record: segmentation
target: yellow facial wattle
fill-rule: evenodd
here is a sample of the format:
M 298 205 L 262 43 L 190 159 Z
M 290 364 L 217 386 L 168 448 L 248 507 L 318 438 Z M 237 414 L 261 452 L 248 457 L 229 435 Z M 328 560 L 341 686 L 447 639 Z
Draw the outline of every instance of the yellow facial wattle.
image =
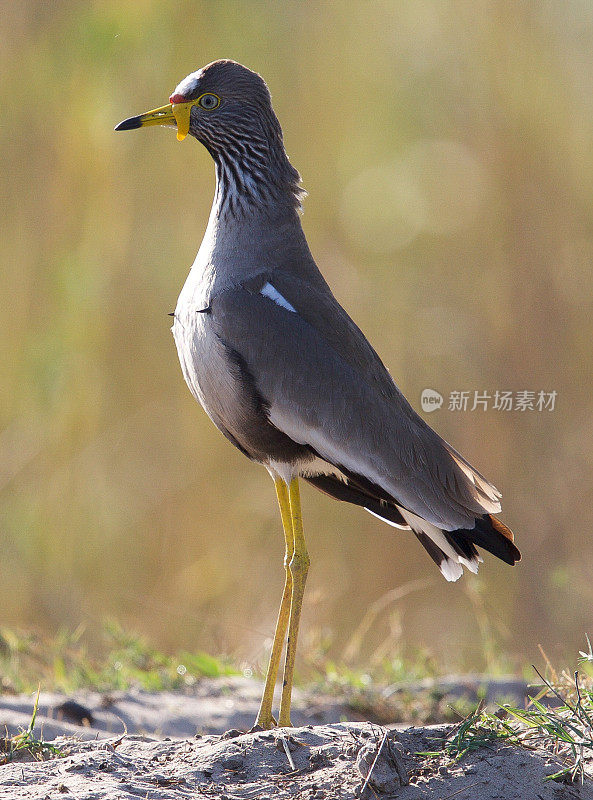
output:
M 190 118 L 191 108 L 194 103 L 189 101 L 188 103 L 172 104 L 172 112 L 177 124 L 177 139 L 181 141 L 186 138 L 189 131 L 190 123 Z

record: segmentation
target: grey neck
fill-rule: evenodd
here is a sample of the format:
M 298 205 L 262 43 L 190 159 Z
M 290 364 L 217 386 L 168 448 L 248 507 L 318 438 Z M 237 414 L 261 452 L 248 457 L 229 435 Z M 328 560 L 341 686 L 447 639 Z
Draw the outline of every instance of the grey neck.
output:
M 236 214 L 228 200 L 224 201 L 223 188 L 219 181 L 206 231 L 193 268 L 194 277 L 203 287 L 201 296 L 207 306 L 211 297 L 220 291 L 233 287 L 262 272 L 272 274 L 277 270 L 290 274 L 320 288 L 326 289 L 327 285 L 318 271 L 308 246 L 301 224 L 301 218 L 294 202 L 263 204 L 250 201 L 242 204 Z
M 202 247 L 202 257 L 218 271 L 225 272 L 229 269 L 237 272 L 237 278 L 259 271 L 287 268 L 294 263 L 313 262 L 301 224 L 301 216 L 294 202 L 289 202 L 287 198 L 264 202 L 267 198 L 262 198 L 258 201 L 254 197 L 238 199 L 235 195 L 225 194 L 226 188 L 219 179 Z
M 232 219 L 238 222 L 258 216 L 263 217 L 276 217 L 280 214 L 294 213 L 300 206 L 300 191 L 285 181 L 278 182 L 277 178 L 272 180 L 261 167 L 239 164 L 233 159 L 215 159 L 216 171 L 216 187 L 214 203 L 218 216 L 222 219 Z
M 300 175 L 290 163 L 283 147 L 281 134 L 254 136 L 252 127 L 249 140 L 236 137 L 218 148 L 213 142 L 204 143 L 215 160 L 217 184 L 207 229 L 194 266 L 201 276 L 200 280 L 208 284 L 208 295 L 237 284 L 258 273 L 279 270 L 289 273 L 315 285 L 326 287 L 311 255 L 301 224 L 300 210 L 303 191 L 300 187 Z
M 281 168 L 268 162 L 251 158 L 245 153 L 238 159 L 234 153 L 225 152 L 224 155 L 217 154 L 214 158 L 216 167 L 216 189 L 214 201 L 220 217 L 248 218 L 254 215 L 277 217 L 279 213 L 296 212 L 301 206 L 301 198 L 303 191 L 299 185 L 300 178 L 285 156 L 286 162 Z

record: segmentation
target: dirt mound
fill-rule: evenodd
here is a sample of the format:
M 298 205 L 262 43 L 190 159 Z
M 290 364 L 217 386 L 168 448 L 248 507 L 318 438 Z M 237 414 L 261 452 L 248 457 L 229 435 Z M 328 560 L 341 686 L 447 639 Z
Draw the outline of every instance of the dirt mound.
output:
M 38 761 L 26 750 L 0 755 L 0 794 L 0 800 L 55 800 L 59 797 L 114 800 L 167 800 L 202 797 L 236 800 L 255 798 L 289 798 L 312 800 L 395 797 L 405 800 L 510 800 L 593 799 L 593 781 L 580 786 L 543 780 L 562 767 L 554 756 L 479 735 L 479 746 L 456 761 L 444 749 L 461 726 L 444 725 L 419 727 L 387 726 L 358 721 L 334 723 L 356 712 L 335 697 L 311 696 L 295 691 L 294 729 L 243 733 L 254 720 L 262 687 L 258 682 L 238 677 L 203 681 L 186 694 L 169 692 L 153 693 L 137 690 L 104 694 L 85 690 L 70 696 L 47 693 L 41 695 L 33 734 L 36 740 L 50 741 L 53 746 L 42 751 L 48 760 Z M 10 750 L 12 738 L 30 724 L 34 696 L 0 696 L 0 725 L 7 738 L 1 744 Z M 465 694 L 468 680 L 443 688 L 450 696 L 458 684 Z M 465 741 L 461 748 L 478 746 L 476 738 Z
M 426 750 L 438 750 L 452 726 L 439 726 L 395 731 L 368 723 L 342 723 L 244 734 L 234 730 L 220 736 L 200 736 L 187 740 L 159 740 L 135 735 L 90 742 L 61 737 L 52 743 L 61 749 L 62 756 L 42 762 L 8 764 L 0 768 L 0 799 L 72 797 L 82 800 L 136 800 L 140 797 L 155 800 L 208 797 L 232 800 L 299 798 L 314 800 L 337 800 L 344 798 L 396 797 L 405 800 L 442 800 L 453 797 L 462 800 L 548 800 L 566 798 L 593 800 L 592 786 L 569 786 L 543 780 L 558 769 L 552 757 L 500 743 L 471 752 L 455 764 L 443 758 L 417 755 Z
M 343 723 L 331 725 L 249 733 L 231 731 L 221 736 L 200 736 L 187 740 L 159 740 L 135 735 L 91 742 L 62 737 L 54 741 L 63 756 L 41 762 L 8 764 L 0 768 L 0 797 L 4 799 L 75 797 L 79 800 L 135 800 L 139 797 L 155 800 L 176 800 L 191 797 L 214 797 L 223 800 L 248 800 L 252 798 L 310 798 L 314 800 L 380 796 L 414 800 L 457 798 L 544 800 L 571 798 L 593 799 L 593 788 L 588 784 L 573 787 L 543 780 L 558 769 L 553 758 L 500 743 L 468 753 L 459 763 L 446 764 L 444 759 L 416 755 L 428 749 L 437 750 L 450 725 L 396 731 L 367 723 Z

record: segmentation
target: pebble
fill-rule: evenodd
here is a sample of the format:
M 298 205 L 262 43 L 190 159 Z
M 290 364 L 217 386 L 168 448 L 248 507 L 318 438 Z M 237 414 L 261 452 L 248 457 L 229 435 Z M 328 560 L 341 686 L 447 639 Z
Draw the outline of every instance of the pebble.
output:
M 221 766 L 226 770 L 235 771 L 242 769 L 244 762 L 243 758 L 236 756 L 230 756 L 221 762 Z
M 230 729 L 225 732 L 221 735 L 221 739 L 227 740 L 232 739 L 239 737 L 243 735 L 242 731 L 235 729 Z

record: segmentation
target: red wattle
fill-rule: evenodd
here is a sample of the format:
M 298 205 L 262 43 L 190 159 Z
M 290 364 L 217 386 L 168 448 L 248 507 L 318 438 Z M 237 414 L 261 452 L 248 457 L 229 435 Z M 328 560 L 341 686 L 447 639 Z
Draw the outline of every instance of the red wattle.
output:
M 185 103 L 186 99 L 183 95 L 178 93 L 175 93 L 170 96 L 169 100 L 171 104 L 176 104 Z

